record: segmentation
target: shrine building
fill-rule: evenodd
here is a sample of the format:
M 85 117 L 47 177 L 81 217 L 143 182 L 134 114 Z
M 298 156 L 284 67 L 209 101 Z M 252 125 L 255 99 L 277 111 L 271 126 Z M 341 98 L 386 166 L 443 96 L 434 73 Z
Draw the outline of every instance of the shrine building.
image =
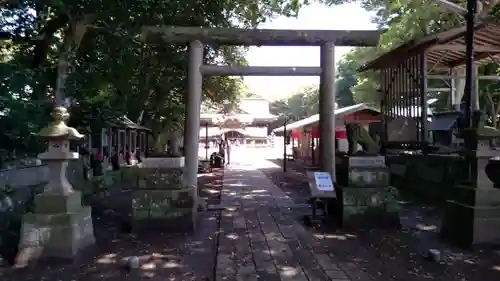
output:
M 202 107 L 200 126 L 200 143 L 207 144 L 212 148 L 220 139 L 226 139 L 232 144 L 238 146 L 267 146 L 270 141 L 268 134 L 268 124 L 276 120 L 279 116 L 273 115 L 269 112 L 270 102 L 264 98 L 254 95 L 254 96 L 242 99 L 236 109 L 229 113 L 224 114 L 217 110 L 208 108 L 206 105 Z

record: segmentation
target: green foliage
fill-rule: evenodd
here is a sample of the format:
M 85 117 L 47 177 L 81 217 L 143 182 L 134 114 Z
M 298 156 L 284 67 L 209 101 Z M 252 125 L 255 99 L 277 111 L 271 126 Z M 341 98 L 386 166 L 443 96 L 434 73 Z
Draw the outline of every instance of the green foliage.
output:
M 144 44 L 140 35 L 143 26 L 195 26 L 230 27 L 234 26 L 253 27 L 269 18 L 279 15 L 293 16 L 304 3 L 298 0 L 274 1 L 187 1 L 145 0 L 107 1 L 101 0 L 56 0 L 46 1 L 26 0 L 0 6 L 0 81 L 1 85 L 0 108 L 0 124 L 4 133 L 0 142 L 0 150 L 7 154 L 36 154 L 42 148 L 34 135 L 40 128 L 48 123 L 48 111 L 57 96 L 64 96 L 71 101 L 71 125 L 84 131 L 97 130 L 119 116 L 127 115 L 130 119 L 151 128 L 156 136 L 165 132 L 180 131 L 184 123 L 184 106 L 187 90 L 187 47 L 179 45 L 164 44 L 160 46 Z M 215 104 L 234 104 L 242 93 L 242 78 L 222 77 L 205 77 L 204 82 L 204 98 Z M 205 63 L 230 63 L 245 64 L 244 56 L 245 48 L 208 45 L 205 49 Z
M 393 49 L 410 40 L 419 38 L 432 33 L 463 25 L 465 21 L 461 16 L 447 12 L 430 0 L 405 0 L 397 1 L 375 0 L 360 0 L 360 4 L 366 9 L 375 13 L 373 20 L 378 26 L 387 30 L 381 37 L 378 48 L 354 48 L 342 58 L 339 64 L 339 73 L 338 94 L 351 92 L 355 102 L 361 102 L 378 105 L 381 97 L 379 91 L 379 75 L 375 72 L 355 73 L 357 69 L 365 63 Z M 500 85 L 497 81 L 481 80 L 478 85 L 482 110 L 488 112 L 490 124 L 498 127 L 498 116 L 500 112 Z M 449 93 L 428 93 L 428 99 L 437 98 L 437 102 L 432 105 L 435 110 L 449 110 Z M 488 14 L 495 19 L 500 19 L 498 0 L 485 3 L 483 0 L 484 8 L 480 16 L 484 17 Z M 492 64 L 481 67 L 479 72 L 485 75 L 492 75 L 497 74 L 499 68 L 497 64 Z M 428 87 L 447 87 L 443 81 L 429 80 Z M 347 3 L 352 1 L 327 0 L 326 3 L 332 5 Z M 464 8 L 466 1 L 458 1 Z M 345 94 L 346 98 L 350 94 Z
M 292 120 L 296 121 L 310 116 L 318 113 L 318 101 L 319 95 L 317 87 L 305 87 L 289 97 L 285 99 L 272 102 L 270 105 L 270 113 L 277 115 L 285 115 Z

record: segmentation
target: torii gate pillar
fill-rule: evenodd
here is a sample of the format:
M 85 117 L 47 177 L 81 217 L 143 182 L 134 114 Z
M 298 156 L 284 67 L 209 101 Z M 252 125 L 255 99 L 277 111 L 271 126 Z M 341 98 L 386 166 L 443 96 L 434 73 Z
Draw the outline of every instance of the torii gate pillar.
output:
M 188 187 L 197 186 L 198 161 L 200 117 L 200 113 L 202 98 L 202 80 L 201 67 L 203 63 L 203 44 L 199 41 L 192 41 L 189 45 L 189 57 L 188 80 L 188 94 L 185 112 L 185 129 L 184 142 L 185 164 L 186 169 L 185 174 L 185 181 Z M 195 206 L 197 206 L 198 191 L 196 187 L 194 199 L 195 199 Z
M 331 174 L 333 180 L 336 181 L 335 168 L 335 116 L 335 65 L 334 52 L 335 44 L 331 42 L 321 45 L 321 69 L 319 93 L 319 128 L 320 132 L 319 155 L 319 160 L 321 171 L 328 172 Z

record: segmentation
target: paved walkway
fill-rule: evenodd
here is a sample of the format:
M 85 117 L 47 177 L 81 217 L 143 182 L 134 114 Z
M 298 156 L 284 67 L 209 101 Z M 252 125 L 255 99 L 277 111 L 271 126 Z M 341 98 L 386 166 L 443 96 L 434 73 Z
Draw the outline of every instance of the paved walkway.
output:
M 224 280 L 249 281 L 259 280 L 268 281 L 288 280 L 299 281 L 311 281 L 328 280 L 337 281 L 360 280 L 365 281 L 370 279 L 365 276 L 361 276 L 352 263 L 338 262 L 330 255 L 308 231 L 293 218 L 289 208 L 294 202 L 277 187 L 261 172 L 257 170 L 256 163 L 233 165 L 225 169 L 221 205 L 231 207 L 223 211 L 221 216 L 216 275 L 216 281 Z

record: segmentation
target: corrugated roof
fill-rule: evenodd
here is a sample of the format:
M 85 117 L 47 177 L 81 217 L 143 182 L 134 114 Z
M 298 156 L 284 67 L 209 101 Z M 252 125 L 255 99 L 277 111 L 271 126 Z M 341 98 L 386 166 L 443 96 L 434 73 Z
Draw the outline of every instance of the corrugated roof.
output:
M 466 26 L 461 26 L 422 37 L 408 42 L 395 49 L 384 54 L 360 68 L 361 71 L 373 70 L 387 68 L 391 66 L 395 66 L 402 62 L 411 55 L 426 51 L 428 66 L 430 68 L 438 68 L 463 67 L 465 63 L 465 41 L 464 37 L 466 30 Z M 492 20 L 486 20 L 476 24 L 475 31 L 475 42 L 476 52 L 475 59 L 476 63 L 481 65 L 490 63 L 500 59 L 500 23 Z M 444 46 L 452 46 L 449 48 L 436 48 L 441 45 Z M 450 48 L 455 46 L 457 48 Z
M 353 105 L 341 108 L 335 110 L 334 115 L 336 118 L 340 118 L 346 115 L 350 114 L 364 110 L 370 110 L 379 113 L 381 112 L 377 109 L 363 103 Z M 310 125 L 319 122 L 319 114 L 316 114 L 301 120 L 292 123 L 286 126 L 286 130 L 288 131 Z M 272 130 L 275 132 L 280 132 L 284 131 L 284 126 Z

